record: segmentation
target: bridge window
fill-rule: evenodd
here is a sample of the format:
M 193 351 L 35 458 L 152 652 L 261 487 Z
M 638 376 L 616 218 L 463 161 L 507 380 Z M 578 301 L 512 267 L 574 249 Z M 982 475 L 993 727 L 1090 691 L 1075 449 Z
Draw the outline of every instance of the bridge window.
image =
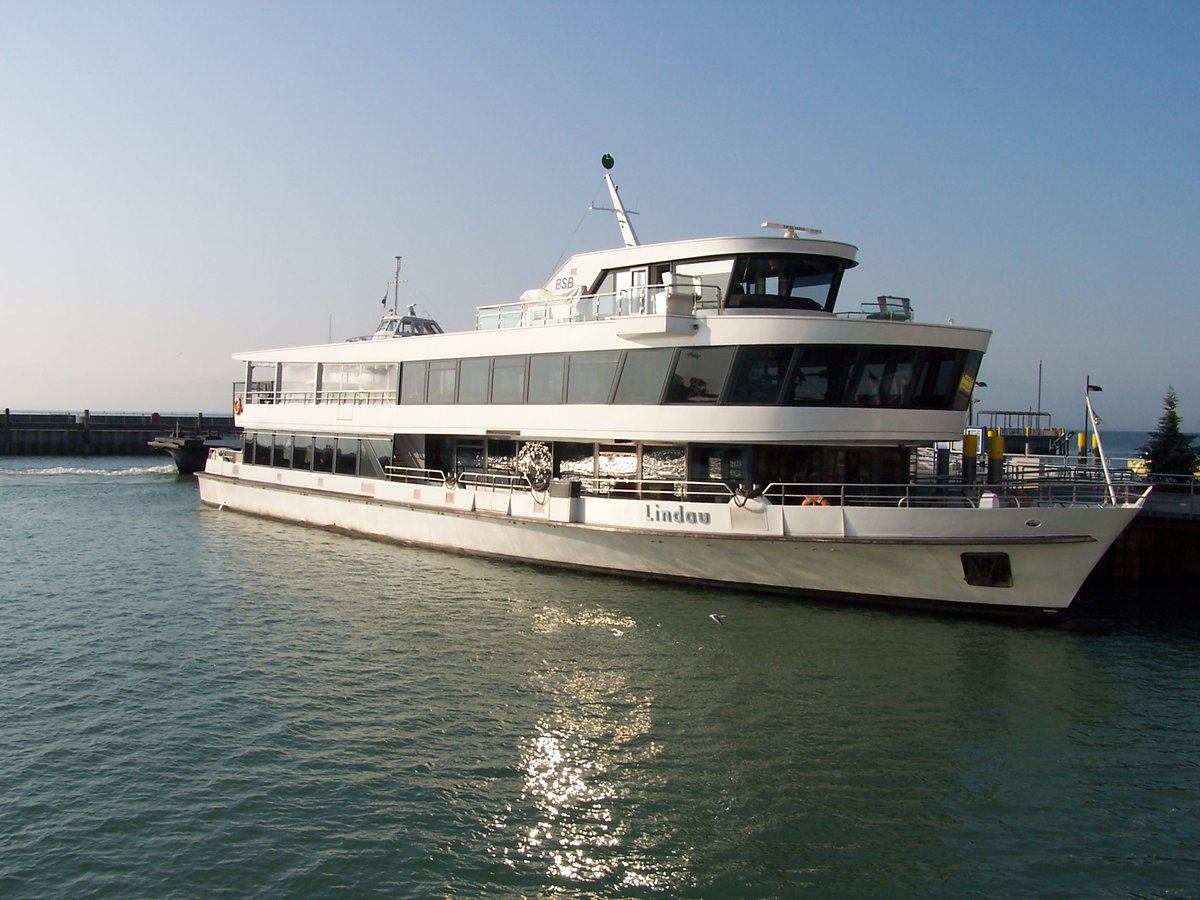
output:
M 821 310 L 832 309 L 830 302 L 845 265 L 845 260 L 835 258 L 789 254 L 778 256 L 763 256 L 755 255 L 739 258 L 734 270 L 734 276 L 726 306 L 733 308 L 751 308 Z

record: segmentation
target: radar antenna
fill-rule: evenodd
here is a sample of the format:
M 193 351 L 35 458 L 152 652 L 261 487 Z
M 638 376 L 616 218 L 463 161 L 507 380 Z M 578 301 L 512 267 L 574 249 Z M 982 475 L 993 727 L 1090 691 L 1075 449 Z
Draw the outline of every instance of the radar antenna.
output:
M 761 228 L 778 229 L 783 231 L 783 237 L 788 238 L 797 238 L 799 234 L 803 234 L 818 235 L 822 233 L 822 229 L 801 226 L 781 224 L 767 221 L 762 223 Z

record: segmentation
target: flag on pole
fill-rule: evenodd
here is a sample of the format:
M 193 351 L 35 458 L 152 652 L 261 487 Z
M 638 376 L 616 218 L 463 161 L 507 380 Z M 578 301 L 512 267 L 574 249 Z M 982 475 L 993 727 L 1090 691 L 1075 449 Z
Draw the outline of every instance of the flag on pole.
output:
M 386 306 L 386 303 L 388 298 L 388 294 L 385 290 L 385 294 L 380 304 Z

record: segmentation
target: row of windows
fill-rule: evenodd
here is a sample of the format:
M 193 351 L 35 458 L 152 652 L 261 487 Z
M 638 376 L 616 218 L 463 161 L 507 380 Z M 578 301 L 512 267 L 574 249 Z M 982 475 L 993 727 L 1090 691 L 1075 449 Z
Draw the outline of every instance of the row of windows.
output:
M 348 436 L 246 432 L 243 437 L 243 461 L 250 464 L 377 478 L 384 478 L 393 454 L 393 442 L 385 438 L 364 438 Z
M 257 392 L 259 402 L 330 402 L 333 398 L 359 397 L 351 402 L 378 402 L 381 396 L 402 404 L 675 404 L 718 403 L 734 405 L 859 406 L 965 410 L 983 354 L 959 349 L 824 344 L 820 345 L 770 345 L 640 349 L 420 361 L 397 364 L 323 366 L 319 392 L 315 365 L 282 364 L 278 392 L 260 365 L 253 366 L 252 383 L 268 388 Z M 325 388 L 327 369 L 336 369 L 336 388 Z
M 668 444 L 520 441 L 502 438 L 396 435 L 394 441 L 386 438 L 262 432 L 245 433 L 243 460 L 249 464 L 378 478 L 387 478 L 387 466 L 437 471 L 454 476 L 465 474 L 523 476 L 536 484 L 552 477 L 581 480 L 585 491 L 604 491 L 603 482 L 661 481 L 724 484 L 731 488 L 772 483 L 841 483 L 896 484 L 906 479 L 908 458 L 902 448 L 848 448 L 812 446 Z

